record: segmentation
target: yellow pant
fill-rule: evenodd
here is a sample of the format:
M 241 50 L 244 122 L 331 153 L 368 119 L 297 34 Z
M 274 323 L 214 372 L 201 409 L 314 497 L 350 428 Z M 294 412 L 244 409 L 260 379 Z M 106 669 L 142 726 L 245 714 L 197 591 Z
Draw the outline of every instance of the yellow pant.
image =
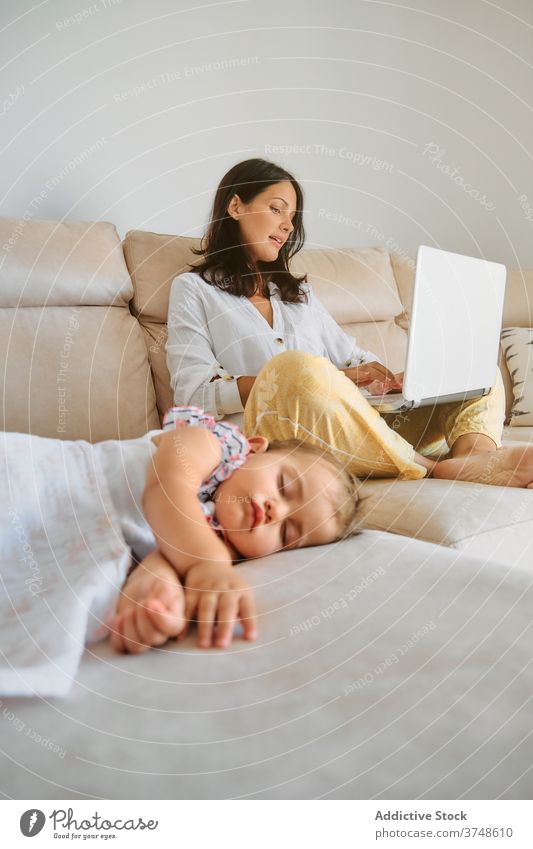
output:
M 482 398 L 415 409 L 407 413 L 379 414 L 368 402 L 352 381 L 326 358 L 299 351 L 287 351 L 276 356 L 263 367 L 257 377 L 245 407 L 243 429 L 246 436 L 263 435 L 269 440 L 293 438 L 312 442 L 334 453 L 355 474 L 361 477 L 399 477 L 403 479 L 417 479 L 425 477 L 426 469 L 414 460 L 415 450 L 432 457 L 451 446 L 459 436 L 469 433 L 487 434 L 500 447 L 505 414 L 505 395 L 501 375 L 498 369 L 496 384 L 488 395 Z

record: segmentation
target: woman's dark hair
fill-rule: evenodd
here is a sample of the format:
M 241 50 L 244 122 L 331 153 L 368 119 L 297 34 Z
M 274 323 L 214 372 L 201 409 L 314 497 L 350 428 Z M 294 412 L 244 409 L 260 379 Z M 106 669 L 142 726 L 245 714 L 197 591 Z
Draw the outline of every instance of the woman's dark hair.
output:
M 288 267 L 289 259 L 300 251 L 304 243 L 303 210 L 303 192 L 295 178 L 280 166 L 262 159 L 254 158 L 236 164 L 223 177 L 216 191 L 209 226 L 199 249 L 193 249 L 193 253 L 203 256 L 203 262 L 190 266 L 191 270 L 199 274 L 204 281 L 234 295 L 250 297 L 255 292 L 255 275 L 258 271 L 267 279 L 272 280 L 279 288 L 280 296 L 283 301 L 294 303 L 307 301 L 307 297 L 300 284 L 307 281 L 306 274 L 299 278 L 291 274 Z M 241 241 L 239 223 L 226 211 L 235 192 L 244 203 L 248 203 L 269 186 L 284 181 L 290 181 L 295 191 L 297 200 L 292 231 L 273 262 L 251 262 Z

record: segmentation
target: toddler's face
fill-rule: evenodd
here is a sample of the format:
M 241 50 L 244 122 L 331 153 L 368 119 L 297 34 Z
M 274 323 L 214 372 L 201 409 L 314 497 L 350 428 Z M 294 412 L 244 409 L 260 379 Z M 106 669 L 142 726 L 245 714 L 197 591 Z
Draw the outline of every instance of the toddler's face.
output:
M 246 558 L 261 557 L 283 549 L 290 549 L 327 543 L 337 538 L 338 528 L 335 511 L 342 485 L 338 471 L 321 458 L 295 450 L 265 452 L 268 443 L 260 437 L 249 439 L 253 452 L 244 465 L 218 487 L 215 496 L 215 515 L 226 532 L 228 541 Z

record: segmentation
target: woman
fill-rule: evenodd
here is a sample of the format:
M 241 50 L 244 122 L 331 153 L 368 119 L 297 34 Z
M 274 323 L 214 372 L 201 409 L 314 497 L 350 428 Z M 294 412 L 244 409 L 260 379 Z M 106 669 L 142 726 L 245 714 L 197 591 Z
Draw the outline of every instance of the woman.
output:
M 262 435 L 271 440 L 295 437 L 331 451 L 357 476 L 416 478 L 427 476 L 475 481 L 504 486 L 533 487 L 533 448 L 501 448 L 505 401 L 500 371 L 492 391 L 482 398 L 416 409 L 400 416 L 380 414 L 370 406 L 358 388 L 363 385 L 376 394 L 401 387 L 401 375 L 394 376 L 373 353 L 358 348 L 354 339 L 343 332 L 312 292 L 305 275 L 300 279 L 289 272 L 289 260 L 304 246 L 303 192 L 291 173 L 263 159 L 250 159 L 236 165 L 224 176 L 216 192 L 210 223 L 200 251 L 203 260 L 173 281 L 169 309 L 167 359 L 176 405 L 197 404 L 215 417 L 238 421 L 246 436 Z M 426 457 L 444 437 L 451 453 L 437 462 Z

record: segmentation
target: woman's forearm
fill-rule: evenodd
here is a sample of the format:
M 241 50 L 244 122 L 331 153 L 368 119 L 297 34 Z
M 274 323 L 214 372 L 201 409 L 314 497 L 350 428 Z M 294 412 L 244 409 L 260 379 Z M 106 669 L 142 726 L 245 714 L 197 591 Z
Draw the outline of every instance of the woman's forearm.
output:
M 256 376 L 241 376 L 237 379 L 237 383 L 243 407 L 245 406 L 251 391 L 256 379 Z

